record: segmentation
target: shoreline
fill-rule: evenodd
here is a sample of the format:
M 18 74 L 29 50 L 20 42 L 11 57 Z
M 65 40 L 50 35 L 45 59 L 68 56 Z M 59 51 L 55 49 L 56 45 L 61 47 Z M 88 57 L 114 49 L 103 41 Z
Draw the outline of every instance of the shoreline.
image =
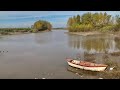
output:
M 90 32 L 64 32 L 68 34 L 75 35 L 86 36 L 95 35 L 106 34 L 114 36 L 120 38 L 120 32 L 107 32 L 103 33 L 103 32 L 92 31 Z
M 94 35 L 103 34 L 99 32 L 67 32 L 65 33 L 76 35 L 86 36 L 90 35 Z
M 35 32 L 9 32 L 6 34 L 2 34 L 0 33 L 1 36 L 12 35 L 17 35 L 26 34 L 30 34 Z M 43 30 L 45 31 L 39 31 L 35 33 L 49 32 L 52 32 L 48 30 Z

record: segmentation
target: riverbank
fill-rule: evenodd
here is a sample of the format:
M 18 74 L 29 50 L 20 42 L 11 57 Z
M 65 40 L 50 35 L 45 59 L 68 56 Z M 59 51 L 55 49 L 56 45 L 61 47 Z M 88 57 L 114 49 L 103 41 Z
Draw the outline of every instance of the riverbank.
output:
M 120 31 L 118 32 L 100 32 L 96 31 L 92 31 L 90 32 L 65 32 L 68 34 L 79 35 L 84 36 L 97 35 L 103 34 L 107 34 L 120 38 Z
M 70 67 L 69 66 L 68 71 L 70 71 L 78 75 L 83 77 L 84 78 L 88 77 L 89 76 L 95 76 L 94 80 L 95 78 L 97 79 L 101 78 L 104 79 L 120 79 L 120 67 L 119 63 L 116 62 L 119 61 L 120 56 L 120 52 L 118 52 L 118 54 L 113 53 L 103 54 L 105 53 L 99 54 L 101 53 L 95 54 L 91 54 L 85 53 L 84 57 L 85 59 L 85 61 L 89 61 L 95 63 L 103 63 L 109 66 L 107 68 L 105 71 L 101 72 L 96 72 L 90 71 L 79 69 L 74 68 Z
M 32 32 L 32 30 L 30 29 L 24 29 L 18 30 L 19 28 L 15 29 L 9 29 L 11 30 L 7 29 L 0 30 L 0 35 L 14 35 L 25 34 L 34 33 L 47 32 L 51 30 L 48 30 L 40 31 L 36 32 Z
M 67 28 L 52 28 L 52 30 L 67 30 Z
M 80 35 L 84 36 L 93 35 L 102 34 L 102 33 L 94 31 L 95 32 L 66 32 L 69 34 Z

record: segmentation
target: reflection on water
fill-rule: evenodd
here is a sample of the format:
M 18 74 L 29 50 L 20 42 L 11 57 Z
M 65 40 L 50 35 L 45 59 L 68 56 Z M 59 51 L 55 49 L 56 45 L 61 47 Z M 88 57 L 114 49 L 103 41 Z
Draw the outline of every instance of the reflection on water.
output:
M 43 33 L 36 33 L 34 36 L 36 43 L 41 44 L 45 44 L 49 43 L 53 41 L 53 37 L 52 34 L 53 36 L 52 32 L 47 32 Z
M 66 34 L 63 33 L 67 31 L 64 30 L 60 30 L 62 31 L 56 30 L 53 31 L 40 33 L 35 33 L 34 36 L 35 42 L 38 44 L 45 44 L 43 45 L 52 44 L 50 43 L 54 44 L 58 43 L 62 43 L 66 42 Z M 65 44 L 64 43 L 64 45 L 65 45 Z
M 38 78 L 80 78 L 80 76 L 70 72 L 72 71 L 81 75 L 83 74 L 85 77 L 83 78 L 94 78 L 98 77 L 98 73 L 91 72 L 78 69 L 79 70 L 74 69 L 76 68 L 68 67 L 67 61 L 66 63 L 65 58 L 70 56 L 72 58 L 77 54 L 75 53 L 80 53 L 84 58 L 84 56 L 87 58 L 83 59 L 89 61 L 93 62 L 104 63 L 102 56 L 103 53 L 104 55 L 105 50 L 109 52 L 119 51 L 120 49 L 120 42 L 119 38 L 117 38 L 110 36 L 106 35 L 92 36 L 87 36 L 87 37 L 72 35 L 65 34 L 66 30 L 53 30 L 52 32 L 36 33 L 27 34 L 13 35 L 2 36 L 2 38 L 0 38 L 0 51 L 5 51 L 0 53 L 0 78 L 33 78 L 31 79 Z M 109 58 L 104 61 L 107 61 L 112 60 L 112 62 L 107 62 L 105 63 L 110 64 L 112 63 L 113 66 L 116 66 L 116 64 L 113 65 L 113 62 L 120 64 L 120 56 L 115 57 L 110 55 L 109 54 Z M 104 52 L 100 55 L 96 54 L 94 54 L 89 55 L 83 52 L 94 52 Z M 65 70 L 67 66 L 69 70 Z
M 90 76 L 88 77 L 90 78 L 91 77 L 98 78 L 99 72 L 96 72 L 88 71 L 80 69 L 74 68 L 70 66 L 69 67 L 68 65 L 67 70 L 75 74 L 77 74 L 81 76 L 82 77 Z
M 120 39 L 117 39 L 116 37 L 108 35 L 104 35 L 105 34 L 101 35 L 87 36 L 70 35 L 68 37 L 69 46 L 73 48 L 78 49 L 83 52 L 94 53 L 103 53 L 107 52 L 109 53 L 116 52 L 120 51 Z

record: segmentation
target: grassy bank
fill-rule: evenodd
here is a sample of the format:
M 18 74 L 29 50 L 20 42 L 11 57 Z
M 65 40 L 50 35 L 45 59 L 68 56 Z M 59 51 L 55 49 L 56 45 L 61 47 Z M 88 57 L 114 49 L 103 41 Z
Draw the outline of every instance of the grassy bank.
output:
M 0 28 L 0 35 L 11 35 L 22 34 L 33 33 L 44 32 L 48 31 L 50 30 L 46 30 L 35 32 L 33 32 L 33 29 L 31 28 Z
M 39 20 L 35 22 L 31 27 L 32 28 L 27 27 L 29 28 L 0 28 L 0 35 L 7 35 L 16 34 L 29 33 L 35 33 L 43 31 L 51 31 L 52 26 L 50 22 L 42 20 Z
M 8 35 L 15 34 L 24 33 L 28 33 L 32 32 L 32 29 L 30 28 L 0 28 L 0 34 L 3 35 Z
M 66 32 L 69 34 L 79 35 L 86 36 L 91 35 L 102 34 L 101 32 L 93 31 L 89 32 L 91 31 L 87 32 Z
M 61 28 L 63 27 L 59 28 L 52 28 L 52 30 L 69 30 L 66 28 Z
M 106 32 L 94 31 L 89 31 L 87 32 L 66 32 L 67 34 L 78 35 L 85 36 L 94 35 L 98 35 L 103 34 L 110 35 L 115 37 L 120 38 L 120 31 L 114 32 Z

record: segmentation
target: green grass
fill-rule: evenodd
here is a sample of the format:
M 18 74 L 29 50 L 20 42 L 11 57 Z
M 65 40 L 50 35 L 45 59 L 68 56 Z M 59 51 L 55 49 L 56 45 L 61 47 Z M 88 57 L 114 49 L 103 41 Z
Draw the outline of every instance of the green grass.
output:
M 22 32 L 24 33 L 25 32 L 31 32 L 31 28 L 0 28 L 0 34 L 5 35 L 12 33 L 19 32 L 23 33 Z

